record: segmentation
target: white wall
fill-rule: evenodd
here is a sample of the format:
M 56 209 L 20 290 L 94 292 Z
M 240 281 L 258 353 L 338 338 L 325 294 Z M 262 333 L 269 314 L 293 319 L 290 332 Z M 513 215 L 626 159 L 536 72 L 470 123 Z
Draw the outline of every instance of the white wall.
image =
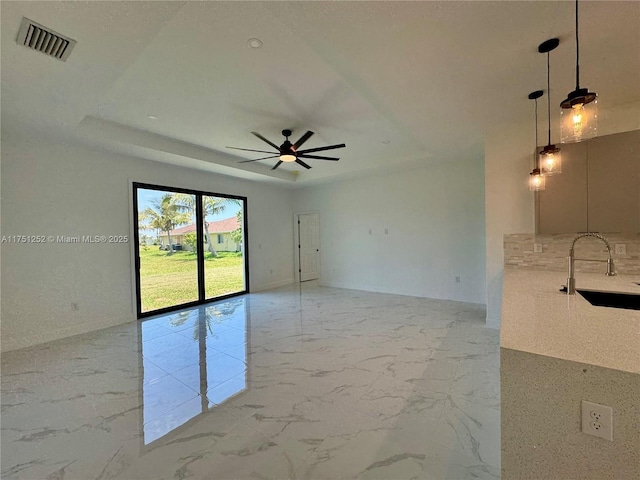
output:
M 88 149 L 34 138 L 26 140 L 4 134 L 2 140 L 2 235 L 131 235 L 130 181 L 188 188 L 248 197 L 248 222 L 251 290 L 255 291 L 293 282 L 293 234 L 292 191 L 272 186 Z M 4 244 L 2 248 L 2 351 L 10 350 L 134 320 L 135 314 L 132 279 L 132 244 Z
M 399 170 L 391 173 L 302 189 L 294 195 L 296 212 L 318 211 L 320 215 L 321 265 L 321 284 L 329 286 L 479 303 L 485 303 L 485 263 L 484 182 L 483 161 L 481 157 L 452 163 L 447 162 L 411 170 Z M 460 276 L 460 283 L 455 283 L 455 276 Z
M 485 138 L 485 172 L 486 246 L 487 326 L 499 329 L 502 292 L 503 268 L 503 235 L 507 233 L 533 233 L 535 228 L 534 193 L 529 191 L 528 183 L 528 175 L 533 167 L 533 122 L 513 125 Z
M 528 174 L 533 167 L 533 154 L 532 150 L 534 130 L 533 121 L 523 122 L 497 128 L 485 137 L 486 246 L 487 325 L 496 328 L 500 327 L 503 267 L 503 234 L 535 233 L 535 217 L 534 194 L 528 190 L 527 182 Z M 623 105 L 603 110 L 604 99 L 600 99 L 598 135 L 606 135 L 640 129 L 640 102 Z M 557 142 L 558 127 L 552 126 L 552 142 Z

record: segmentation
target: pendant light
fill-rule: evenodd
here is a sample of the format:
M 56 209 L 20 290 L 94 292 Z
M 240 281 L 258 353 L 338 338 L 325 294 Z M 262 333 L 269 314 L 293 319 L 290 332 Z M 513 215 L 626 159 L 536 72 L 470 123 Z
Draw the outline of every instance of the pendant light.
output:
M 561 173 L 562 161 L 561 150 L 551 143 L 551 131 L 550 108 L 550 73 L 549 52 L 555 49 L 559 44 L 559 38 L 552 38 L 539 45 L 538 49 L 539 53 L 546 53 L 547 57 L 547 104 L 548 126 L 548 140 L 547 144 L 539 153 L 539 166 L 543 175 L 547 176 Z
M 567 98 L 561 102 L 561 143 L 566 143 L 579 142 L 597 136 L 597 93 L 591 92 L 586 88 L 581 88 L 579 80 L 579 47 L 578 24 L 578 0 L 575 1 L 575 26 L 576 48 L 576 89 L 568 94 Z
M 528 98 L 535 101 L 535 142 L 533 159 L 534 157 L 534 168 L 530 174 L 529 181 L 529 191 L 540 191 L 545 189 L 545 178 L 539 167 L 537 151 L 538 145 L 538 132 L 537 125 L 538 127 L 537 110 L 537 99 L 543 95 L 543 91 L 539 90 L 529 93 Z

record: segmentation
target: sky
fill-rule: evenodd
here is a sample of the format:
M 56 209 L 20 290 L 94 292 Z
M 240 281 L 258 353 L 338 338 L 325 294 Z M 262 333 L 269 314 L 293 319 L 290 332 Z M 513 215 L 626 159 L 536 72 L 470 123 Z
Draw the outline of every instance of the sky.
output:
M 163 191 L 139 188 L 138 191 L 138 212 L 141 212 L 148 207 L 152 207 L 153 201 L 158 200 L 166 193 L 172 193 Z M 231 217 L 235 217 L 241 206 L 233 204 L 228 204 L 223 212 L 215 215 L 210 215 L 206 217 L 206 221 L 214 221 L 226 219 Z

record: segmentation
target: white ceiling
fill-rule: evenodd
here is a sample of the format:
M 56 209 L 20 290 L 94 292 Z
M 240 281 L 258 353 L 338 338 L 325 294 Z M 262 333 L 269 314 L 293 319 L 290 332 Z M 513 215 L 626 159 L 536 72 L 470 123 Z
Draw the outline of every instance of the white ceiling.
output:
M 526 95 L 533 90 L 546 88 L 546 57 L 536 52 L 539 43 L 554 36 L 562 39 L 559 48 L 551 53 L 552 119 L 558 117 L 557 105 L 575 85 L 574 2 L 394 2 L 136 2 L 2 2 L 2 128 L 5 133 L 17 129 L 55 136 L 128 155 L 259 180 L 299 186 L 393 168 L 406 168 L 472 156 L 482 162 L 484 134 L 498 125 L 532 118 L 532 106 Z M 581 84 L 599 93 L 601 108 L 640 101 L 640 2 L 581 2 L 580 7 Z M 341 157 L 340 162 L 308 160 L 314 169 L 307 171 L 292 163 L 271 172 L 274 159 L 242 164 L 238 161 L 263 156 L 225 149 L 230 146 L 267 150 L 271 148 L 249 133 L 256 130 L 279 145 L 283 128 L 294 129 L 293 141 L 308 129 L 316 132 L 304 148 L 346 142 L 347 148 L 325 153 Z M 16 37 L 23 15 L 79 42 L 65 64 L 16 44 Z M 246 40 L 256 37 L 264 43 L 261 49 L 250 49 Z

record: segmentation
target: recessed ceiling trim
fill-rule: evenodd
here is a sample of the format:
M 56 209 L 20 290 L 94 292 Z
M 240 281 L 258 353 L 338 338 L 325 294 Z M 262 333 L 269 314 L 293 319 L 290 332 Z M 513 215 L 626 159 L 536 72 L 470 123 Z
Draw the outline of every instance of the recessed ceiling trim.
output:
M 23 17 L 17 39 L 17 43 L 31 49 L 63 61 L 66 61 L 77 42 L 69 37 L 64 36 L 25 17 Z
M 142 157 L 153 161 L 160 157 L 170 156 L 176 158 L 180 157 L 206 163 L 224 169 L 226 174 L 233 176 L 243 176 L 247 173 L 270 177 L 274 179 L 295 182 L 298 178 L 290 172 L 285 170 L 278 170 L 274 171 L 266 165 L 238 164 L 237 157 L 201 146 L 126 125 L 92 116 L 86 116 L 79 124 L 79 131 L 84 136 L 92 136 L 108 143 L 116 143 L 139 152 L 144 151 L 148 153 Z

